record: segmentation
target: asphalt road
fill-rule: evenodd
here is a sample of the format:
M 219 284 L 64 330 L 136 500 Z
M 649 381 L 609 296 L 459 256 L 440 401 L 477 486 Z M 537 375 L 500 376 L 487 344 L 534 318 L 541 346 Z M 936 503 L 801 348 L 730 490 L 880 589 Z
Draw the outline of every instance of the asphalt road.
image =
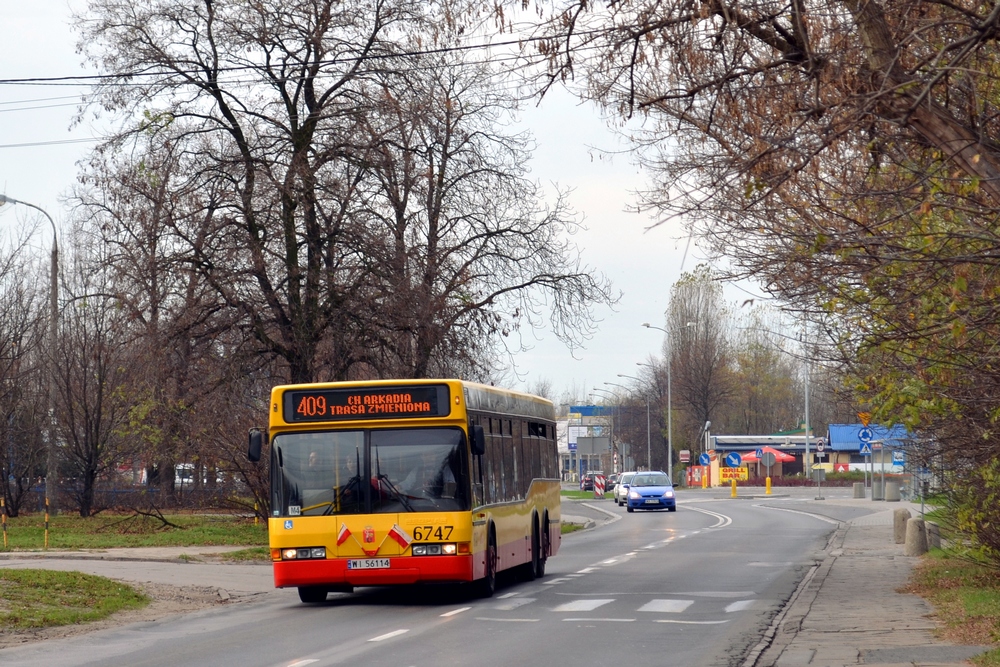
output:
M 366 588 L 349 595 L 331 595 L 324 605 L 302 605 L 293 590 L 271 591 L 254 602 L 221 607 L 169 619 L 0 651 L 0 664 L 61 666 L 116 665 L 162 667 L 182 665 L 296 667 L 349 664 L 436 667 L 454 665 L 485 667 L 534 664 L 617 665 L 625 654 L 631 664 L 686 667 L 740 665 L 818 556 L 839 519 L 852 519 L 859 510 L 831 505 L 820 510 L 789 497 L 721 503 L 696 492 L 681 492 L 678 512 L 627 513 L 609 501 L 565 504 L 565 513 L 609 519 L 593 529 L 565 535 L 559 555 L 549 560 L 546 578 L 532 582 L 502 581 L 495 597 L 485 600 L 468 598 L 463 591 L 433 587 L 400 589 Z M 117 568 L 118 575 L 127 579 L 126 569 L 149 568 L 151 578 L 200 579 L 216 574 L 220 585 L 239 590 L 241 576 L 261 578 L 262 567 L 182 564 L 105 563 L 88 566 Z

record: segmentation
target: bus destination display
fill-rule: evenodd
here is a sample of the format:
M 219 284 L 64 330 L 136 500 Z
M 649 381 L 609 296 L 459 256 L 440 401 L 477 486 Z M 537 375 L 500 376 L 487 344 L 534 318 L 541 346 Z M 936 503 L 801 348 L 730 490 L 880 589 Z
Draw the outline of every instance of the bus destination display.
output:
M 286 422 L 331 421 L 358 419 L 398 418 L 447 416 L 450 410 L 448 388 L 443 385 L 396 387 L 377 388 L 296 390 L 283 393 L 283 413 Z

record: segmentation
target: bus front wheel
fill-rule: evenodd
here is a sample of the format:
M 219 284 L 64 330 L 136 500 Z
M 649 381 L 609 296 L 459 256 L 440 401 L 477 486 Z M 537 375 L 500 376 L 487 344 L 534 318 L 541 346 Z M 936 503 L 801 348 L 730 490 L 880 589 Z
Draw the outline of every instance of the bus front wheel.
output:
M 298 592 L 301 602 L 306 603 L 319 603 L 323 602 L 327 599 L 328 591 L 327 587 L 317 586 L 305 586 L 303 587 L 298 587 Z
M 497 567 L 497 553 L 496 538 L 492 528 L 489 533 L 485 555 L 485 576 L 476 583 L 477 588 L 476 592 L 479 597 L 486 598 L 492 597 L 496 589 Z

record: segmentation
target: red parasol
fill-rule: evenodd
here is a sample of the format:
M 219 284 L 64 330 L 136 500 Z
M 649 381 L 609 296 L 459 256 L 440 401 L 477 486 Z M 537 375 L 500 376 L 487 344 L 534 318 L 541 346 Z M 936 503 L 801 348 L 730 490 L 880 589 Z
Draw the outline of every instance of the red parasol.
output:
M 775 455 L 775 461 L 778 463 L 790 462 L 795 461 L 795 456 L 793 455 L 770 446 L 766 446 L 758 449 L 764 452 L 769 452 Z M 756 455 L 756 450 L 740 454 L 744 463 L 754 463 L 759 461 Z

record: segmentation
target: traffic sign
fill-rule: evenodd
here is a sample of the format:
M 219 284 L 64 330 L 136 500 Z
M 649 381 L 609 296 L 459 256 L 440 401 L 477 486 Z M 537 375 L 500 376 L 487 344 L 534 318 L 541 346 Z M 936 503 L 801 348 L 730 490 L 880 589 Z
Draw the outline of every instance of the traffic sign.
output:
M 758 448 L 755 452 L 755 455 L 758 460 L 762 460 L 764 453 L 762 448 Z
M 867 443 L 863 443 L 860 448 L 860 454 L 866 456 L 871 456 L 872 452 L 871 446 Z
M 816 452 L 820 453 L 824 452 L 826 444 L 824 438 L 819 438 L 816 443 Z
M 902 465 L 905 464 L 905 452 L 898 450 L 892 450 L 892 460 L 893 464 L 898 464 Z
M 711 461 L 708 453 L 702 452 L 699 457 L 699 461 L 701 465 L 705 466 L 709 465 Z
M 742 459 L 739 453 L 735 452 L 731 452 L 726 455 L 725 461 L 728 467 L 739 467 L 742 463 Z
M 868 443 L 873 439 L 874 435 L 872 429 L 865 427 L 860 429 L 858 433 L 858 437 L 861 442 Z

